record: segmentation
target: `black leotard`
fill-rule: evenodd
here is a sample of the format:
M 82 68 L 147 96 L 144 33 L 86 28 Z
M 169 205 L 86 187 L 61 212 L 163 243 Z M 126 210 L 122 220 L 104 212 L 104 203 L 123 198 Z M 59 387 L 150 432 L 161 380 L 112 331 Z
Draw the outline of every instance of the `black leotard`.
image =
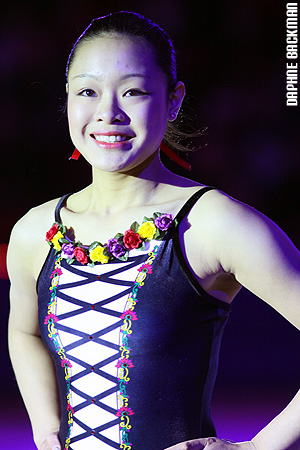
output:
M 128 262 L 115 261 L 90 267 L 77 262 L 70 265 L 51 249 L 43 267 L 38 282 L 39 319 L 41 334 L 55 361 L 62 405 L 61 425 L 59 435 L 63 447 L 75 450 L 162 450 L 179 442 L 195 438 L 216 435 L 210 412 L 210 401 L 217 370 L 220 341 L 229 312 L 230 306 L 206 293 L 194 277 L 182 253 L 178 228 L 194 204 L 209 188 L 204 188 L 195 193 L 181 209 L 163 241 L 149 241 L 146 251 L 130 250 Z M 56 207 L 56 221 L 60 222 L 60 211 L 67 200 L 65 195 Z

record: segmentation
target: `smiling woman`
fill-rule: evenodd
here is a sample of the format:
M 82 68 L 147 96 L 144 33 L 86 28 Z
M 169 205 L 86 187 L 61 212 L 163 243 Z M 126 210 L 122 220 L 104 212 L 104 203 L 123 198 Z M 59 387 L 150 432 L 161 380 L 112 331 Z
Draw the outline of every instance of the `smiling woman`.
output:
M 160 163 L 159 149 L 168 132 L 168 125 L 176 118 L 185 94 L 184 83 L 177 80 L 175 54 L 171 40 L 158 25 L 135 13 L 119 12 L 94 20 L 74 45 L 67 66 L 68 117 L 71 140 L 92 167 L 92 183 L 82 191 L 53 200 L 29 211 L 16 225 L 12 233 L 8 255 L 8 267 L 11 280 L 11 307 L 9 333 L 11 359 L 31 421 L 38 450 L 164 450 L 206 449 L 217 450 L 285 450 L 299 447 L 300 400 L 298 395 L 282 414 L 250 441 L 238 443 L 217 439 L 210 411 L 210 402 L 217 370 L 220 342 L 233 299 L 243 285 L 272 306 L 296 326 L 300 327 L 300 255 L 286 235 L 271 221 L 256 211 L 221 192 L 171 173 Z
M 92 40 L 82 43 L 76 51 L 76 55 L 68 71 L 68 113 L 70 133 L 74 144 L 94 168 L 107 171 L 122 171 L 127 172 L 137 168 L 157 151 L 165 133 L 167 122 L 170 118 L 170 111 L 178 111 L 184 96 L 184 83 L 177 83 L 172 93 L 168 94 L 168 83 L 167 76 L 156 63 L 155 56 L 150 44 L 124 35 L 121 41 L 120 36 L 106 34 L 96 37 Z M 81 73 L 84 66 L 85 72 Z

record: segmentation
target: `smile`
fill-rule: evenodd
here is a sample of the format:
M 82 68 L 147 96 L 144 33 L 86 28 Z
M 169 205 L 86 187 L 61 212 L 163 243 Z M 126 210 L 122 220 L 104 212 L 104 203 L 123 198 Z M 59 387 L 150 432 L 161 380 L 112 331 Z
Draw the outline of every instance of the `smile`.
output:
M 98 135 L 96 136 L 95 137 L 96 141 L 103 142 L 111 143 L 112 142 L 117 142 L 126 141 L 131 138 L 129 137 L 131 136 L 119 136 L 121 135 L 115 136 L 108 136 Z
M 105 135 L 93 135 L 96 141 L 108 143 L 113 143 L 118 142 L 125 141 L 131 138 L 131 136 L 117 135 L 113 135 L 109 136 Z

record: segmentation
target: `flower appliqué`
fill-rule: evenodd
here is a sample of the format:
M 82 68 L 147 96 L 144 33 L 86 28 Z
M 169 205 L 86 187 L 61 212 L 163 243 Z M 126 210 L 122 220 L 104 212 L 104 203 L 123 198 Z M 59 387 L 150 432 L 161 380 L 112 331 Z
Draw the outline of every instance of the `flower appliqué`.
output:
M 72 241 L 67 235 L 67 228 L 62 224 L 55 222 L 46 234 L 46 240 L 67 263 L 71 264 L 77 261 L 84 265 L 94 266 L 97 263 L 105 264 L 114 260 L 127 261 L 128 257 L 128 252 L 133 249 L 145 250 L 145 242 L 152 240 L 163 240 L 175 217 L 171 214 L 155 212 L 151 218 L 145 216 L 141 224 L 134 222 L 124 234 L 120 233 L 108 240 L 107 244 L 102 244 L 98 241 L 94 241 L 90 246 L 85 246 L 79 241 Z

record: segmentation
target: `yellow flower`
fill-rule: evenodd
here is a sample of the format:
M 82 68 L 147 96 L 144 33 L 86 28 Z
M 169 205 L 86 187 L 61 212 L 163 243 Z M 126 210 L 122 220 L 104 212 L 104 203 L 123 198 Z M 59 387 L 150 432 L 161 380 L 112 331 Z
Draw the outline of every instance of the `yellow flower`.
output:
M 153 222 L 149 221 L 147 221 L 140 225 L 137 231 L 141 238 L 149 240 L 153 239 L 157 229 Z
M 61 250 L 61 246 L 59 242 L 59 239 L 64 237 L 62 233 L 59 230 L 54 236 L 52 240 L 51 241 L 55 250 L 59 251 Z
M 103 254 L 104 249 L 105 248 L 99 245 L 90 251 L 89 255 L 90 259 L 94 262 L 100 262 L 103 264 L 108 263 L 109 259 L 109 257 Z

